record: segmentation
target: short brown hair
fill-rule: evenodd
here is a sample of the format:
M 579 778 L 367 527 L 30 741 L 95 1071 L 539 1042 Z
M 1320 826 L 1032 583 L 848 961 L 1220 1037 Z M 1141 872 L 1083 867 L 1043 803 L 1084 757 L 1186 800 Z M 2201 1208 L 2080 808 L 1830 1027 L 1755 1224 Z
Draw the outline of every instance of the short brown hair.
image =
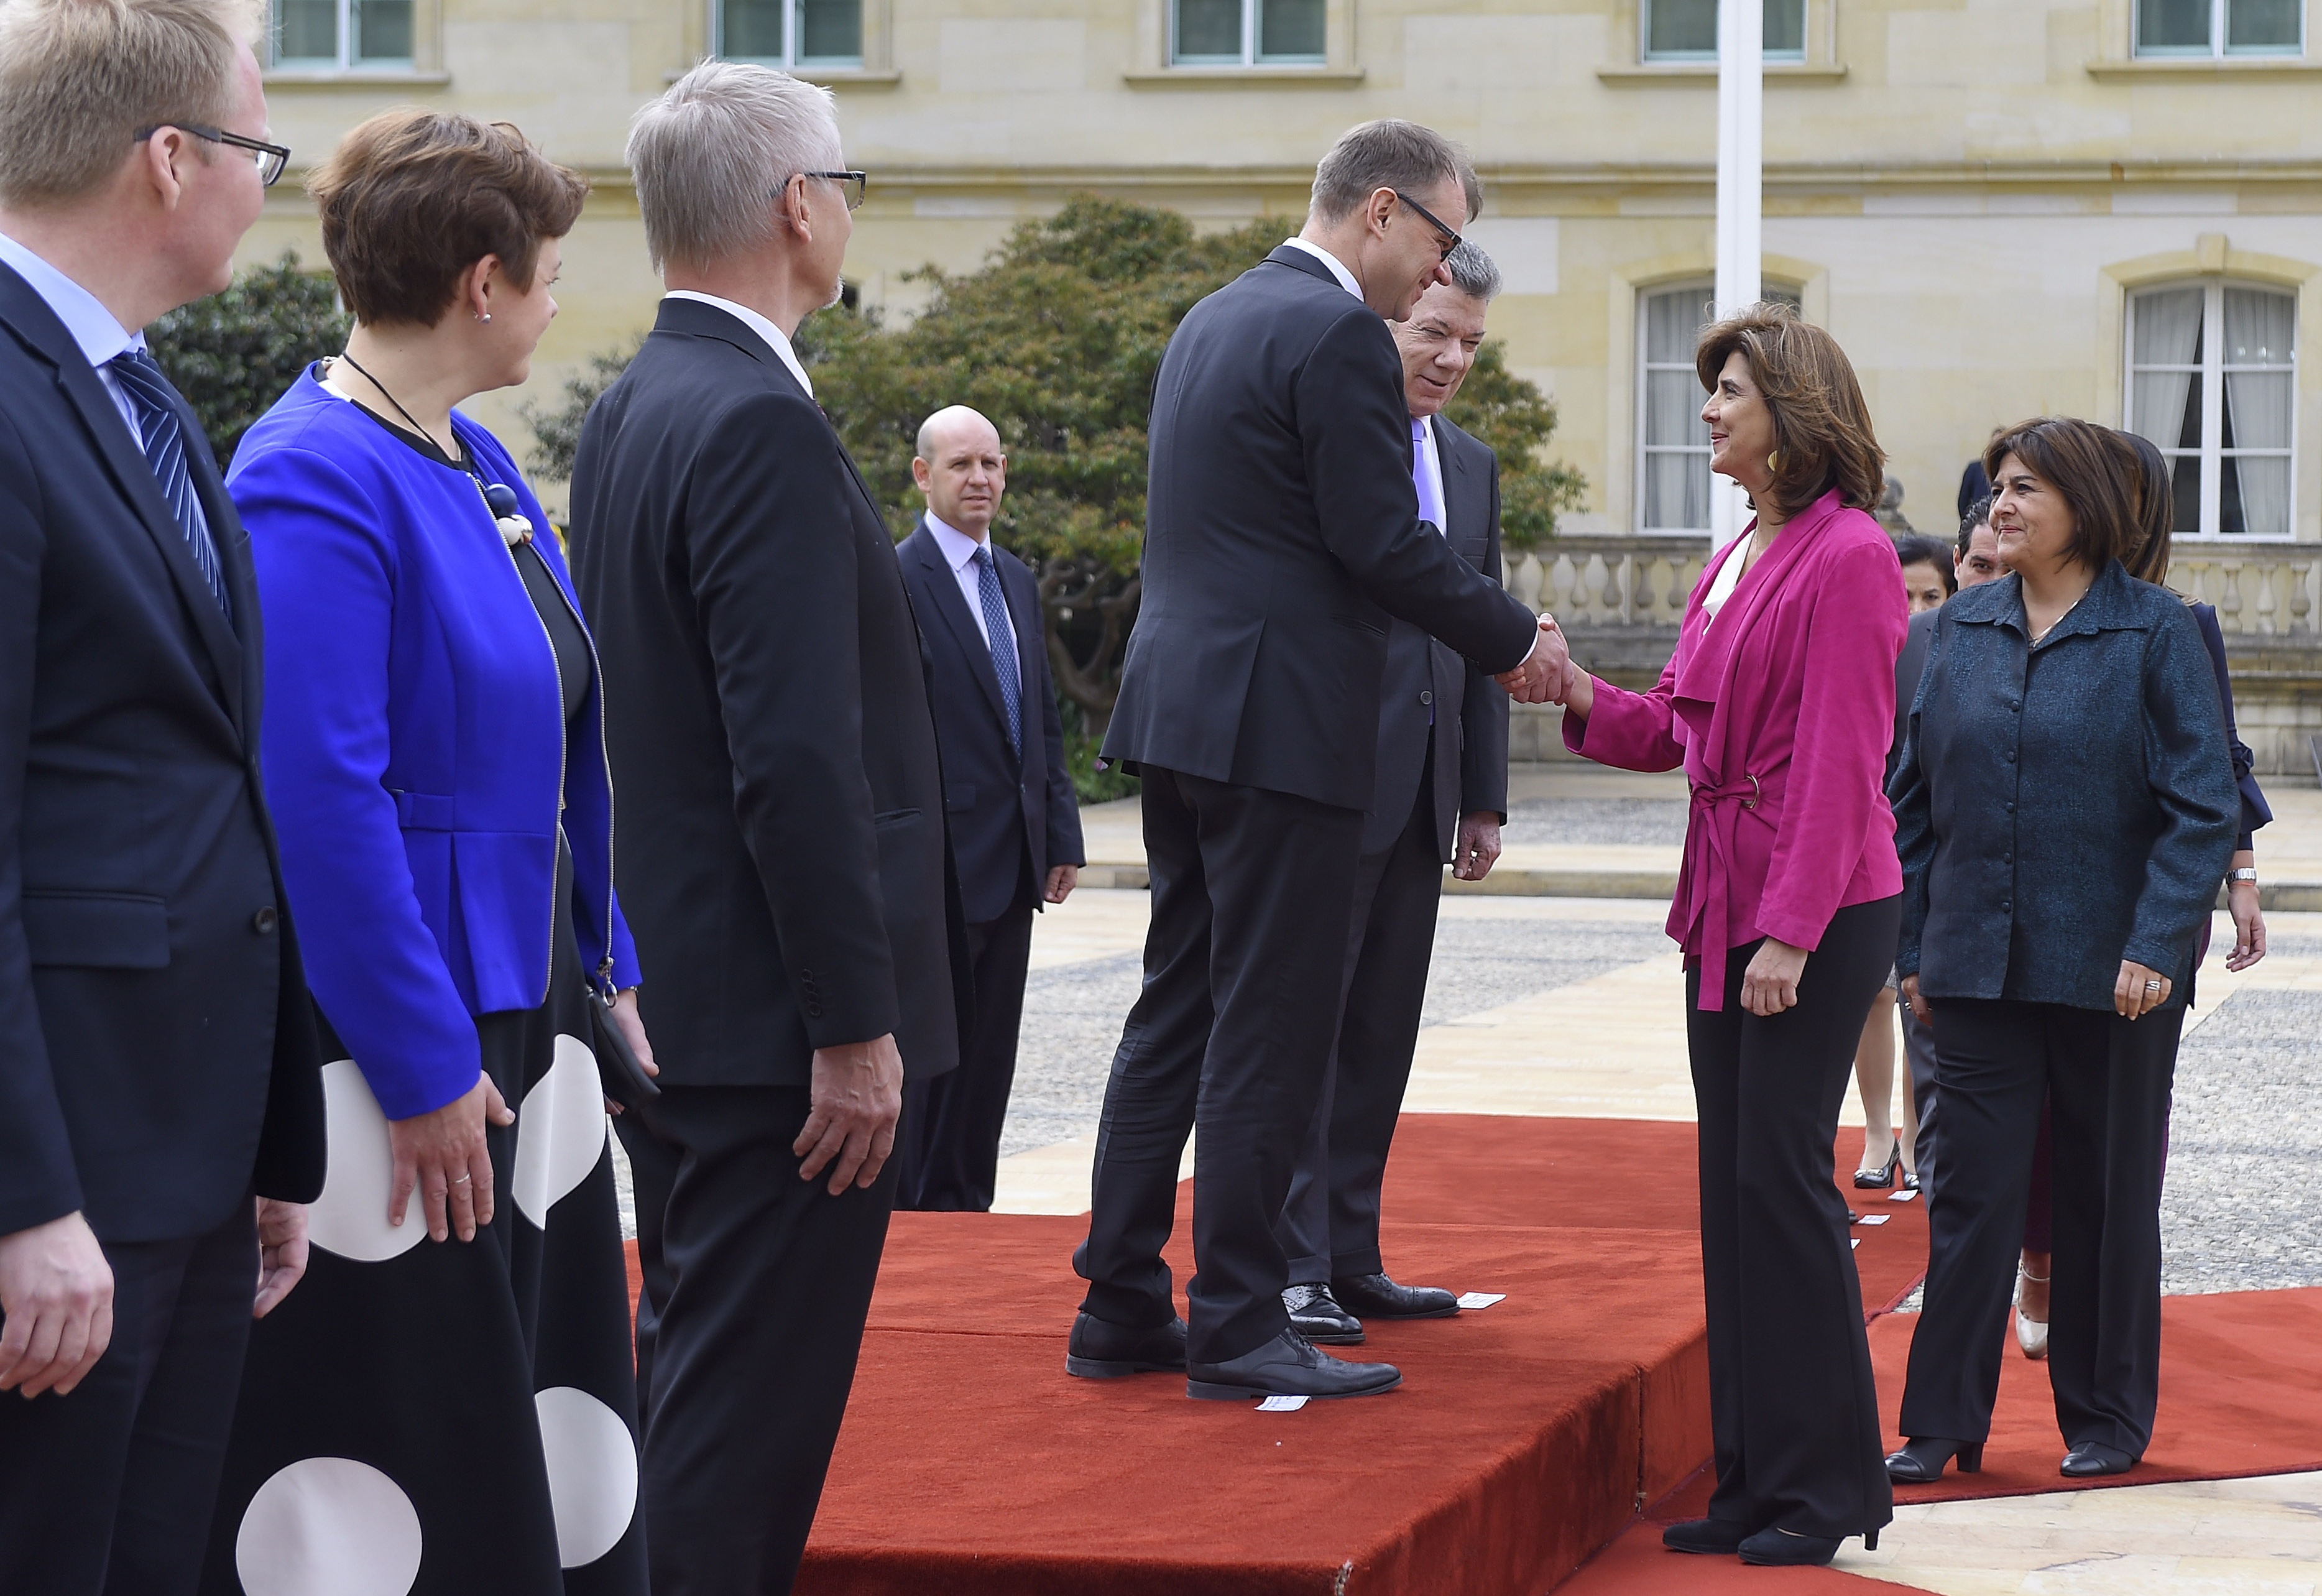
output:
M 154 124 L 221 124 L 231 117 L 236 59 L 254 35 L 258 13 L 251 0 L 8 0 L 0 5 L 0 199 L 14 205 L 55 204 L 78 198 L 100 188 L 130 154 L 137 131 Z
M 2075 561 L 2098 573 L 2112 559 L 2128 560 L 2137 553 L 2142 536 L 2127 470 L 2109 429 L 2077 418 L 2050 417 L 2029 419 L 2002 429 L 1988 446 L 1983 461 L 1997 494 L 2001 491 L 2000 468 L 2008 456 L 2016 456 L 2060 492 L 2073 513 L 2074 527 L 2068 549 Z
M 309 178 L 307 187 L 320 211 L 324 247 L 348 308 L 364 325 L 434 325 L 451 306 L 461 275 L 487 255 L 498 256 L 511 282 L 530 292 L 540 242 L 565 235 L 580 213 L 589 185 L 581 174 L 547 161 L 514 125 L 408 107 L 382 112 L 355 127 Z
M 2131 576 L 2155 585 L 2164 585 L 2171 558 L 2171 537 L 2174 510 L 2172 477 L 2165 456 L 2152 441 L 2132 432 L 2107 428 L 2127 479 L 2130 504 L 2137 527 L 2138 544 L 2132 556 L 2123 556 Z
M 1469 159 L 1458 143 L 1428 127 L 1402 119 L 1384 118 L 1358 124 L 1339 137 L 1318 165 L 1311 193 L 1311 207 L 1326 224 L 1345 218 L 1381 188 L 1412 192 L 1448 179 L 1460 186 L 1470 222 L 1481 206 L 1481 189 Z
M 1856 375 L 1842 348 L 1826 331 L 1805 321 L 1787 302 L 1761 300 L 1704 328 L 1696 344 L 1696 369 L 1705 390 L 1715 392 L 1724 364 L 1737 352 L 1743 355 L 1773 417 L 1778 461 L 1764 495 L 1785 517 L 1795 515 L 1834 488 L 1845 507 L 1868 511 L 1876 509 L 1884 489 L 1884 461 Z

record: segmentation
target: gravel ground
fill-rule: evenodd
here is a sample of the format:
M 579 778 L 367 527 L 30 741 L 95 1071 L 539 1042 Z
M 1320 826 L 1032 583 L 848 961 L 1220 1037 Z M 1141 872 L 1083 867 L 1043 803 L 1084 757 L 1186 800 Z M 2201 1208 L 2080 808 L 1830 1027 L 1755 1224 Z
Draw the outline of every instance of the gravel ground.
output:
M 1588 846 L 1631 844 L 1679 846 L 1684 842 L 1688 805 L 1681 800 L 1555 797 L 1515 800 L 1503 832 L 1503 844 Z
M 2322 1028 L 2322 993 L 2249 988 L 2235 994 L 2181 1046 L 2176 1075 L 2169 1163 L 2162 1206 L 2164 1290 L 2173 1294 L 2322 1285 L 2322 1192 L 2311 1177 L 2322 1157 L 2322 1125 L 2311 1111 L 2312 1059 Z M 2309 956 L 2322 948 L 2299 949 L 2284 938 L 2272 947 L 2286 956 Z

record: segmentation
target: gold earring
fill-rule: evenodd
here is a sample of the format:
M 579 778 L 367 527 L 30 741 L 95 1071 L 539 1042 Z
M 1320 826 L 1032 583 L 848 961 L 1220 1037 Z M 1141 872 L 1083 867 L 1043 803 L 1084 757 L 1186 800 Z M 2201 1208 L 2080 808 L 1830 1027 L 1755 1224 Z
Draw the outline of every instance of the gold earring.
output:
M 1769 454 L 1766 463 L 1769 475 L 1778 475 L 1787 465 L 1787 457 L 1783 450 L 1777 448 Z

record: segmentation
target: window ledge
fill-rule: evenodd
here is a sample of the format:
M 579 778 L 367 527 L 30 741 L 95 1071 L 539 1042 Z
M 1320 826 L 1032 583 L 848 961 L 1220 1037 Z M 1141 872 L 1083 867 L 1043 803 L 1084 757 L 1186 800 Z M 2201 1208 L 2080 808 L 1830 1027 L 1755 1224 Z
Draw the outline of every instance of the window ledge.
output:
M 1122 79 L 1130 88 L 1163 88 L 1178 87 L 1273 88 L 1292 86 L 1348 87 L 1364 82 L 1367 71 L 1361 68 L 1255 66 L 1257 67 L 1184 67 L 1123 73 Z
M 2301 78 L 2322 72 L 2322 61 L 2297 56 L 2251 56 L 2230 57 L 2158 57 L 2102 60 L 2087 64 L 2087 75 L 2098 81 L 2134 81 L 2141 78 L 2226 79 Z
M 450 85 L 453 77 L 448 71 L 423 71 L 408 69 L 379 69 L 356 68 L 342 69 L 269 69 L 261 75 L 265 87 L 304 87 L 360 90 L 384 87 L 441 87 Z
M 1595 72 L 1600 81 L 1612 87 L 1632 87 L 1666 82 L 1714 87 L 1718 78 L 1718 65 L 1714 60 L 1687 61 L 1601 67 Z M 1847 78 L 1849 69 L 1844 63 L 1798 62 L 1767 62 L 1762 69 L 1764 80 L 1769 85 L 1784 82 L 1818 86 L 1836 84 Z
M 893 88 L 900 84 L 903 75 L 899 69 L 875 70 L 851 68 L 804 66 L 780 69 L 803 81 L 834 88 Z M 685 75 L 684 70 L 671 70 L 664 75 L 665 84 L 673 84 Z

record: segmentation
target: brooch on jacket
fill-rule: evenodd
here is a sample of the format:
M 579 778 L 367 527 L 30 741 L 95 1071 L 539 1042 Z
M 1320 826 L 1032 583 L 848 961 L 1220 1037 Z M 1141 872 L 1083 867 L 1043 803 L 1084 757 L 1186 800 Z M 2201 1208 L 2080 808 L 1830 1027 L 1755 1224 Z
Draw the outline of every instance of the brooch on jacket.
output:
M 535 531 L 529 519 L 521 512 L 515 491 L 503 483 L 481 483 L 481 491 L 486 502 L 495 517 L 501 535 L 509 549 L 532 540 Z

